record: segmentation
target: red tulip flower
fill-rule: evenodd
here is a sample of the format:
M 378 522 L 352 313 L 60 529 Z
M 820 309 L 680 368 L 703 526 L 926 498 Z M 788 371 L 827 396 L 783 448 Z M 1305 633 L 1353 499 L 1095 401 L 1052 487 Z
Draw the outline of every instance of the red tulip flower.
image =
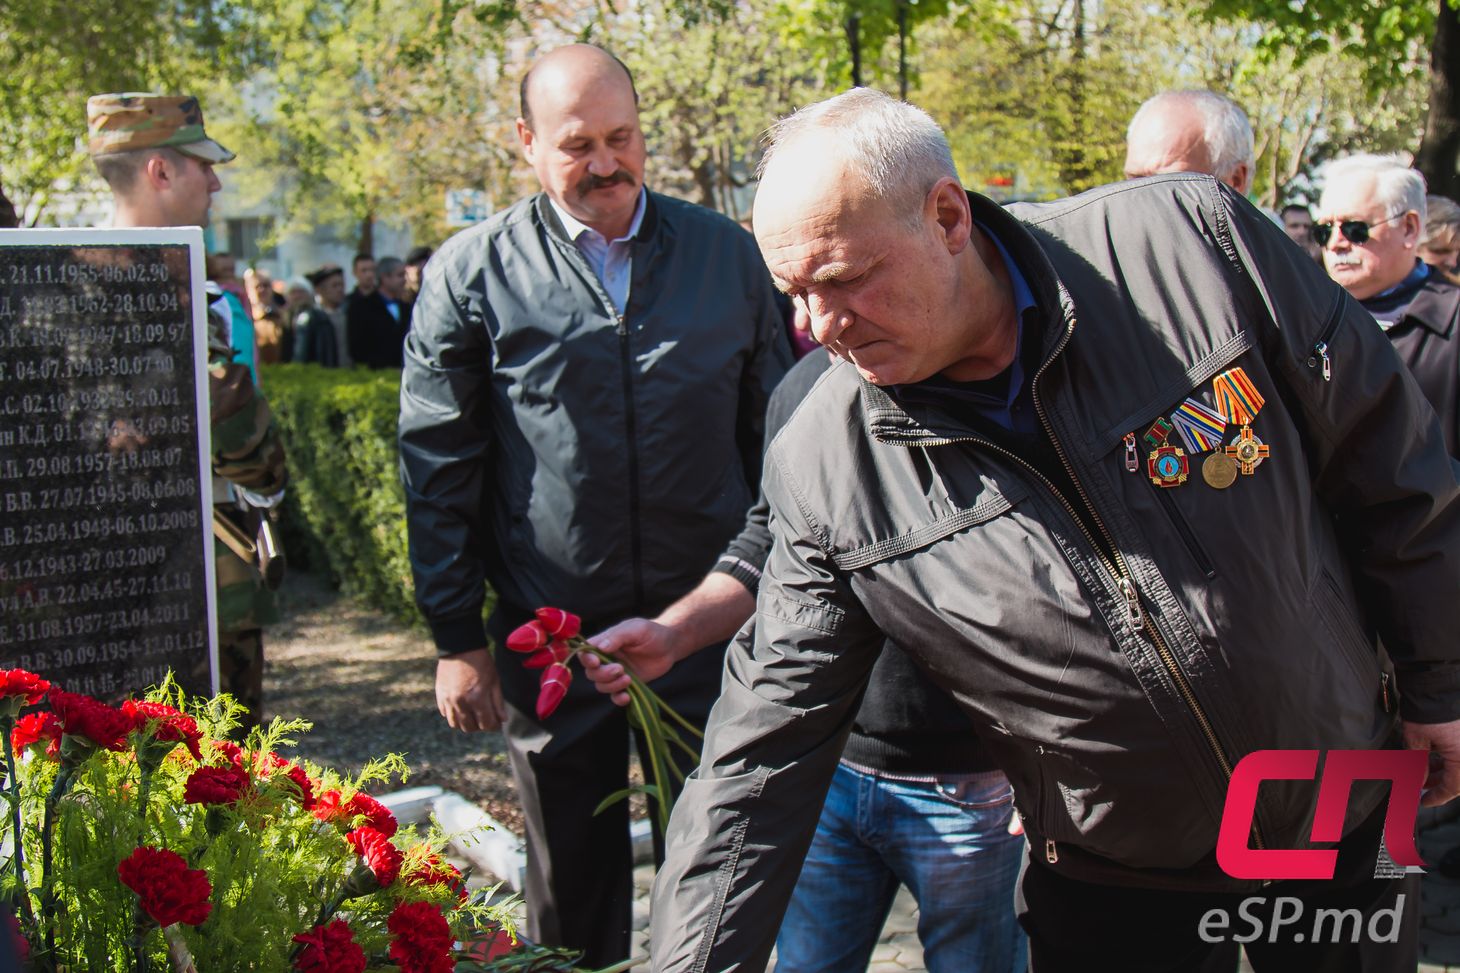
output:
M 577 616 L 557 608 L 543 607 L 536 610 L 535 614 L 537 619 L 552 637 L 566 639 L 578 635 L 581 629 L 581 619 Z
M 573 653 L 566 642 L 560 639 L 555 639 L 548 647 L 534 651 L 523 661 L 524 667 L 530 669 L 543 669 L 554 663 L 566 664 Z
M 520 626 L 508 635 L 505 643 L 508 649 L 521 653 L 530 653 L 546 646 L 550 643 L 552 636 L 540 622 L 533 621 Z
M 565 697 L 572 679 L 571 671 L 566 664 L 555 662 L 545 668 L 540 679 L 540 693 L 537 701 L 536 712 L 540 720 L 545 719 L 555 711 Z

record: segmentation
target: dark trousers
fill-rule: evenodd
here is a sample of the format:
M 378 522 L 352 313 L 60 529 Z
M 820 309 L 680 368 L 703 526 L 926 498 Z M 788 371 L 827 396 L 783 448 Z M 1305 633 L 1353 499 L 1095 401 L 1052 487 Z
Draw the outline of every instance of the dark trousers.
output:
M 1059 973 L 1104 968 L 1139 973 L 1235 973 L 1241 947 L 1257 973 L 1413 973 L 1418 964 L 1419 875 L 1395 879 L 1372 879 L 1385 809 L 1383 805 L 1339 845 L 1339 864 L 1333 881 L 1278 881 L 1250 893 L 1207 893 L 1091 884 L 1063 876 L 1031 854 L 1021 880 L 1017 904 L 1019 919 L 1029 936 L 1031 973 Z M 1215 908 L 1223 911 L 1229 922 L 1208 921 L 1208 943 L 1200 936 L 1203 921 Z M 1356 926 L 1352 912 L 1343 920 L 1330 911 L 1316 927 L 1320 910 L 1357 910 L 1363 918 Z M 1252 942 L 1238 943 L 1256 931 L 1261 932 Z M 1401 906 L 1397 913 L 1375 914 Z
M 584 951 L 582 965 L 593 969 L 621 961 L 629 955 L 633 895 L 628 803 L 620 800 L 596 816 L 592 813 L 603 798 L 627 786 L 629 742 L 632 734 L 647 772 L 642 737 L 629 727 L 625 711 L 613 705 L 577 671 L 568 696 L 557 711 L 540 723 L 534 715 L 536 673 L 522 669 L 519 656 L 503 651 L 498 660 L 509 708 L 506 737 L 510 762 L 526 823 L 527 865 L 525 879 L 526 935 L 536 942 Z M 723 650 L 707 649 L 681 664 L 652 687 L 684 717 L 702 728 L 719 692 Z M 655 861 L 662 861 L 664 839 L 655 828 Z M 677 763 L 687 775 L 694 762 L 680 753 Z

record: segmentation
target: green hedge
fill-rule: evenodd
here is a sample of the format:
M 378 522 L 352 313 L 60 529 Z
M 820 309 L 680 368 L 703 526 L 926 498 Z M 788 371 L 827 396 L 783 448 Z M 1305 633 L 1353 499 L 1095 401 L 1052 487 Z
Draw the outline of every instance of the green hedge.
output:
M 286 553 L 292 565 L 328 574 L 341 589 L 364 597 L 376 608 L 405 620 L 420 621 L 413 600 L 413 585 L 408 557 L 403 492 L 399 479 L 396 435 L 399 395 L 399 374 L 387 371 L 328 369 L 307 363 L 261 367 L 260 382 L 280 428 L 287 455 L 290 481 L 284 510 Z

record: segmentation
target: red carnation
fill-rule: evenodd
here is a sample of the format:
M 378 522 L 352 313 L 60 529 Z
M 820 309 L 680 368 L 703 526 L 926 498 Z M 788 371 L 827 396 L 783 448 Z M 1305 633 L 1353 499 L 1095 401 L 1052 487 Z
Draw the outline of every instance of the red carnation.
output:
M 361 858 L 381 888 L 389 887 L 399 875 L 403 857 L 399 850 L 395 848 L 384 834 L 372 827 L 362 826 L 347 833 L 345 837 L 353 849 Z
M 50 693 L 50 703 L 60 723 L 64 735 L 82 737 L 99 747 L 115 751 L 125 750 L 127 737 L 133 726 L 133 720 L 120 710 L 105 705 L 90 697 L 53 689 Z
M 286 773 L 287 778 L 295 785 L 299 792 L 298 799 L 300 804 L 304 810 L 309 811 L 315 807 L 314 789 L 318 782 L 314 781 L 302 768 L 296 765 L 290 765 Z
M 531 621 L 519 627 L 509 634 L 505 644 L 510 650 L 522 653 L 528 653 L 548 645 L 551 640 L 551 635 L 539 621 Z
M 581 619 L 577 616 L 556 608 L 544 607 L 537 609 L 535 614 L 537 619 L 552 636 L 565 639 L 570 638 L 578 634 L 581 629 Z
M 160 742 L 184 743 L 195 759 L 201 760 L 200 742 L 201 734 L 194 718 L 169 705 L 153 702 L 140 702 L 129 699 L 123 702 L 121 710 L 132 722 L 136 732 L 145 734 L 150 732 L 152 738 Z
M 293 961 L 294 968 L 305 973 L 363 973 L 366 967 L 366 956 L 362 948 L 354 941 L 352 931 L 346 921 L 337 919 L 327 925 L 316 926 L 308 933 L 295 934 L 292 941 L 303 944 L 303 948 Z
M 330 790 L 321 794 L 314 800 L 313 811 L 316 818 L 347 829 L 354 827 L 355 818 L 362 816 L 366 817 L 365 825 L 389 838 L 396 833 L 398 826 L 393 814 L 376 800 L 363 792 L 358 792 L 348 800 L 343 800 L 339 790 Z
M 540 720 L 545 719 L 555 711 L 565 697 L 572 679 L 572 672 L 565 664 L 555 663 L 545 668 L 540 680 L 540 693 L 537 701 L 536 712 Z
M 188 868 L 185 859 L 172 851 L 141 846 L 117 866 L 121 881 L 138 895 L 142 909 L 160 926 L 165 927 L 178 922 L 198 926 L 207 919 L 212 907 L 210 900 L 212 888 L 205 871 Z
M 378 831 L 388 838 L 394 836 L 398 828 L 397 822 L 392 812 L 377 800 L 364 792 L 358 792 L 345 804 L 345 810 L 352 818 L 363 815 L 366 819 L 366 825 Z
M 0 698 L 24 698 L 24 705 L 33 705 L 40 702 L 52 687 L 51 683 L 35 674 L 22 669 L 11 669 L 9 670 L 0 670 Z
M 456 967 L 451 955 L 454 938 L 439 906 L 425 902 L 411 902 L 398 905 L 388 918 L 387 927 L 395 938 L 389 948 L 389 955 L 404 973 L 448 973 Z
M 463 903 L 469 897 L 464 878 L 459 870 L 449 863 L 441 860 L 439 856 L 432 854 L 408 876 L 408 880 L 416 884 L 427 886 L 440 884 L 447 886 Z
M 226 740 L 214 740 L 212 744 L 213 750 L 217 753 L 221 754 L 237 769 L 243 770 L 243 763 L 244 753 L 238 745 Z
M 185 783 L 185 801 L 190 804 L 213 805 L 234 805 L 249 788 L 249 777 L 242 772 L 233 768 L 200 767 L 191 774 Z
M 18 719 L 11 735 L 12 748 L 17 754 L 27 747 L 46 741 L 46 756 L 53 758 L 59 757 L 61 729 L 59 721 L 53 712 L 43 712 L 26 715 Z
M 524 667 L 530 669 L 543 669 L 554 663 L 566 664 L 572 653 L 567 642 L 556 638 L 548 647 L 534 651 L 523 661 Z

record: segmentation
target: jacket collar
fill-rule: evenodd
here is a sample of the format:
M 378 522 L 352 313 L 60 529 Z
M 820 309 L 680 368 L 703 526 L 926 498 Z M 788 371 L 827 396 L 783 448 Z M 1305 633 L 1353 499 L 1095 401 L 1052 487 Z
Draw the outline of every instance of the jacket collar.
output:
M 1432 270 L 1429 277 L 1413 299 L 1400 321 L 1405 322 L 1413 321 L 1441 337 L 1451 337 L 1460 316 L 1460 288 L 1444 279 L 1440 274 Z
M 573 245 L 572 237 L 564 226 L 549 198 L 544 192 L 539 192 L 533 199 L 533 209 L 539 221 L 551 236 L 566 245 Z M 652 239 L 659 228 L 661 207 L 658 202 L 657 194 L 644 187 L 643 200 L 643 211 L 637 232 L 632 234 L 632 238 L 639 243 Z
M 1041 345 L 1038 361 L 1042 367 L 1060 346 L 1074 322 L 1072 300 L 1061 283 L 1048 257 L 1028 227 L 992 200 L 970 191 L 968 195 L 974 221 L 989 228 L 1015 262 L 1033 294 L 1040 321 L 1039 338 Z M 862 408 L 869 431 L 877 439 L 890 444 L 913 445 L 933 445 L 980 435 L 970 425 L 932 403 L 900 401 L 878 386 L 860 378 Z M 1033 383 L 1037 368 L 1025 374 L 1025 381 Z

